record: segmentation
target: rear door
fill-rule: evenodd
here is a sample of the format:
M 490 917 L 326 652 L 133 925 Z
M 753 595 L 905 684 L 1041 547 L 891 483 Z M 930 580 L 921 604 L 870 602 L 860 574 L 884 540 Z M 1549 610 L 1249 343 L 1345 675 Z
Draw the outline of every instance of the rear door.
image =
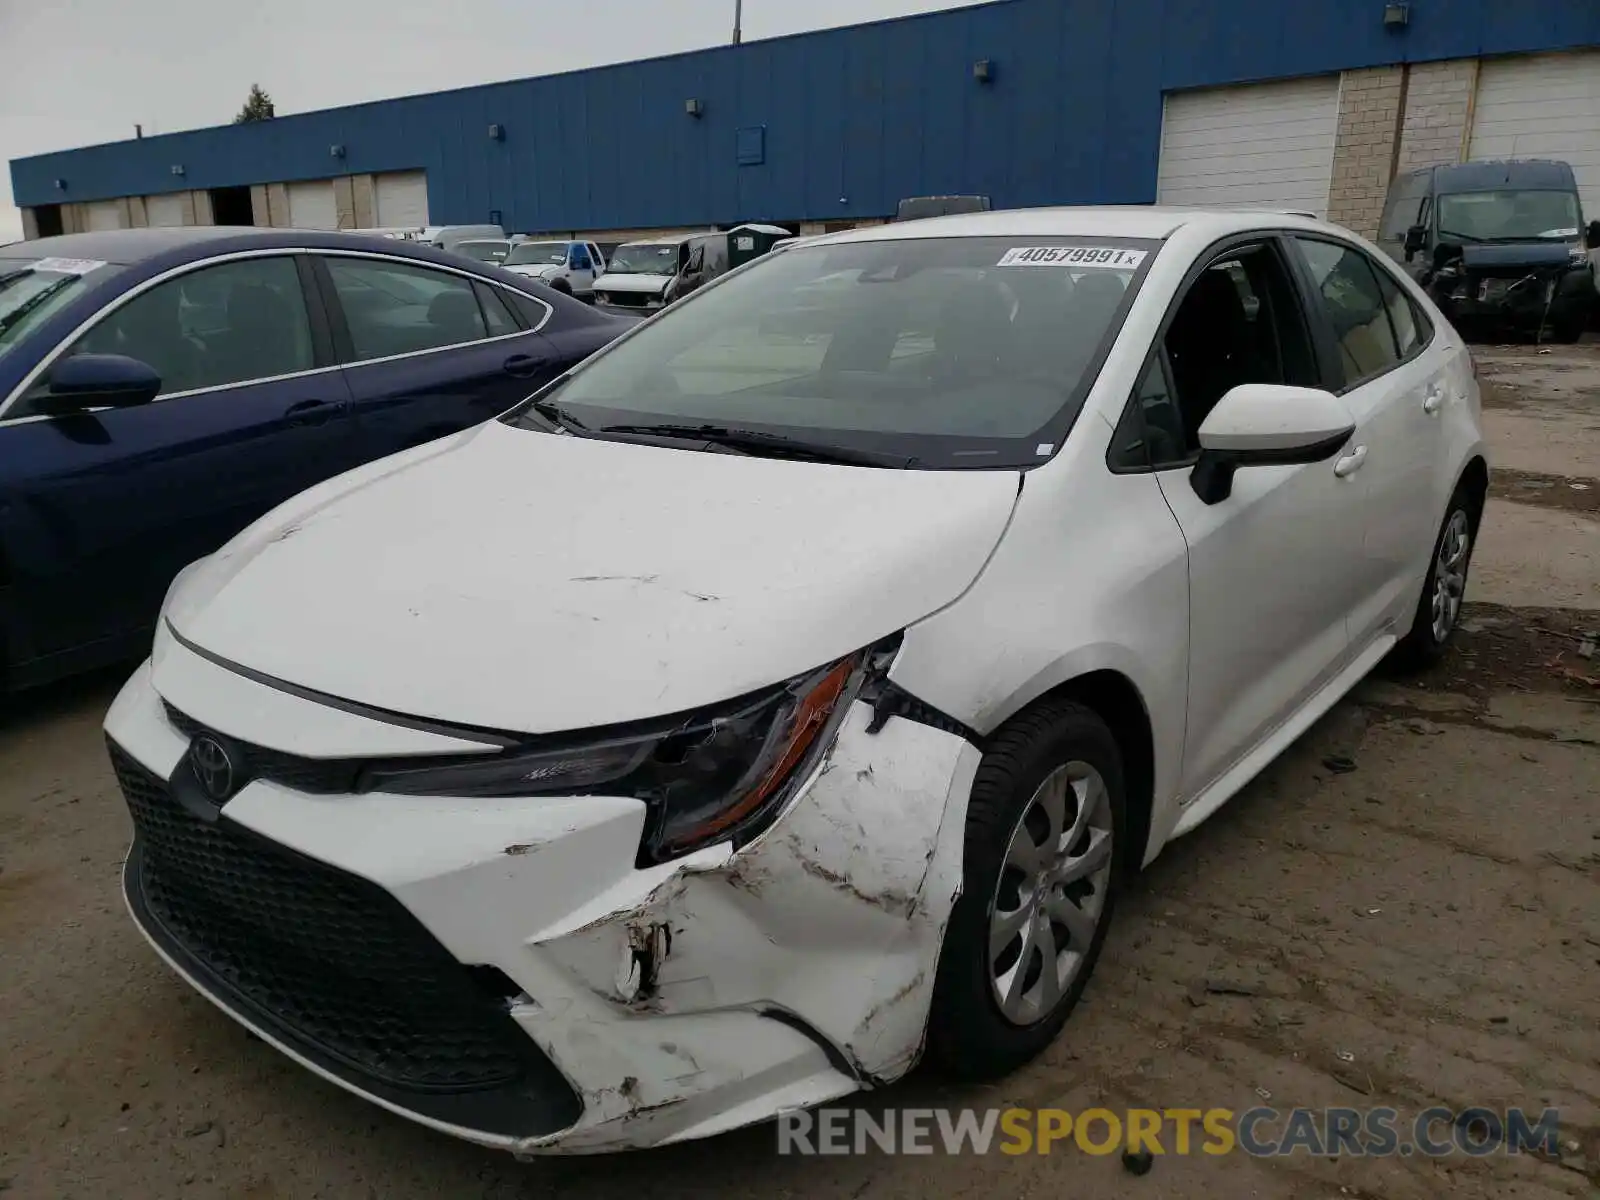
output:
M 0 486 L 0 542 L 13 573 L 13 590 L 25 646 L 17 654 L 50 675 L 48 664 L 124 638 L 144 638 L 170 580 L 184 565 L 211 552 L 264 512 L 338 470 L 349 434 L 349 393 L 334 360 L 326 323 L 301 271 L 302 256 L 283 252 L 240 256 L 188 269 L 116 301 L 63 352 L 127 354 L 152 366 L 163 379 L 157 400 L 136 408 L 53 417 L 38 415 L 33 401 L 47 387 L 48 369 L 0 422 L 8 475 Z
M 551 306 L 529 298 L 525 307 L 507 299 L 503 290 L 465 272 L 380 255 L 326 252 L 316 257 L 316 270 L 331 316 L 334 341 L 355 406 L 354 461 L 369 461 L 474 425 L 506 411 L 559 372 L 563 363 L 537 328 L 551 316 Z M 541 319 L 529 322 L 521 312 L 537 312 Z
M 1293 238 L 1313 315 L 1331 345 L 1325 385 L 1341 397 L 1358 423 L 1351 452 L 1362 456 L 1359 465 L 1364 506 L 1364 555 L 1350 567 L 1360 581 L 1360 595 L 1350 617 L 1352 642 L 1359 650 L 1386 632 L 1404 632 L 1419 591 L 1441 513 L 1434 497 L 1436 459 L 1444 450 L 1441 419 L 1448 384 L 1441 357 L 1427 352 L 1433 333 L 1420 309 L 1413 305 L 1386 267 L 1355 246 L 1330 237 L 1301 235 Z

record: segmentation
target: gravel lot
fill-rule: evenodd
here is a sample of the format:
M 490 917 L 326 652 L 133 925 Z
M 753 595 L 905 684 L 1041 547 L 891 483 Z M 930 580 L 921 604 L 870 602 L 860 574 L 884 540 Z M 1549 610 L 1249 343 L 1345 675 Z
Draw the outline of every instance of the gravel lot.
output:
M 1128 895 L 1085 1004 L 1042 1062 L 992 1088 L 946 1088 L 920 1078 L 862 1100 L 866 1106 L 1230 1107 L 1328 1105 L 1559 1107 L 1562 1158 L 1338 1159 L 1160 1158 L 1147 1177 L 1129 1177 L 1114 1156 L 777 1158 L 770 1128 L 626 1158 L 521 1163 L 426 1133 L 324 1084 L 246 1034 L 166 972 L 127 921 L 116 885 L 130 827 L 106 763 L 98 724 L 119 680 L 99 676 L 17 702 L 0 722 L 0 1190 L 24 1197 L 257 1198 L 812 1196 L 853 1200 L 925 1196 L 1372 1197 L 1597 1197 L 1600 1184 L 1600 658 L 1580 655 L 1582 633 L 1600 626 L 1600 344 L 1576 348 L 1482 347 L 1479 357 L 1498 472 L 1458 655 L 1436 676 L 1371 679 L 1199 832 L 1171 847 Z

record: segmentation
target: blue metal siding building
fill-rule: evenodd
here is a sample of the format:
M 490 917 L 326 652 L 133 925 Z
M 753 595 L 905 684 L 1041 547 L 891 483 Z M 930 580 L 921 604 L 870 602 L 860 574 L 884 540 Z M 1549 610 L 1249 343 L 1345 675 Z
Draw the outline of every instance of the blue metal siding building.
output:
M 436 223 L 479 222 L 498 211 L 506 228 L 535 230 L 692 225 L 743 220 L 836 220 L 887 215 L 903 195 L 984 192 L 999 206 L 1154 200 L 1165 91 L 1385 65 L 1600 45 L 1600 0 L 1410 0 L 1408 26 L 1386 29 L 1384 0 L 1002 0 L 981 6 L 606 67 L 41 155 L 11 163 L 16 202 L 23 207 L 176 191 L 415 169 L 427 171 L 430 219 Z M 979 59 L 993 64 L 993 80 L 980 83 L 973 73 Z M 685 112 L 690 99 L 700 101 L 702 116 Z

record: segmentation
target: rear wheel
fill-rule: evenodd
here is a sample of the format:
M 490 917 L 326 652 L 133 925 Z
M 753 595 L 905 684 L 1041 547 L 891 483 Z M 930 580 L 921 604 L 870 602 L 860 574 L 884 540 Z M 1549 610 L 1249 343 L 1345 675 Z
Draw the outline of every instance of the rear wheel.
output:
M 1125 854 L 1125 798 L 1121 757 L 1111 730 L 1093 711 L 1073 701 L 1046 701 L 1015 719 L 997 734 L 975 777 L 967 818 L 963 892 L 955 905 L 942 948 L 928 1034 L 929 1060 L 952 1076 L 968 1079 L 994 1078 L 1014 1070 L 1041 1053 L 1058 1034 L 1088 981 L 1109 926 Z
M 1551 327 L 1551 334 L 1553 341 L 1564 344 L 1573 344 L 1578 342 L 1582 337 L 1585 330 L 1585 322 L 1583 318 L 1569 318 L 1553 323 Z
M 1429 667 L 1443 658 L 1459 624 L 1478 522 L 1477 505 L 1471 493 L 1464 487 L 1458 487 L 1451 499 L 1436 541 L 1428 572 L 1411 628 L 1398 645 L 1395 656 L 1402 665 L 1417 668 Z

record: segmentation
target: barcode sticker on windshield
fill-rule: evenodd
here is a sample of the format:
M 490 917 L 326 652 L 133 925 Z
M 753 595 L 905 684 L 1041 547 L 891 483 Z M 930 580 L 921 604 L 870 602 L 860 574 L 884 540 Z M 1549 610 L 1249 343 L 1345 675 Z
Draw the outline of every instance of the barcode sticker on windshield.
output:
M 37 260 L 31 268 L 37 272 L 50 272 L 69 275 L 85 275 L 105 265 L 105 261 L 57 257 L 48 257 Z
M 1006 251 L 997 265 L 1003 267 L 1036 266 L 1130 270 L 1136 269 L 1146 256 L 1146 251 L 1109 247 L 1079 246 L 1041 246 L 1037 247 L 1014 247 Z

